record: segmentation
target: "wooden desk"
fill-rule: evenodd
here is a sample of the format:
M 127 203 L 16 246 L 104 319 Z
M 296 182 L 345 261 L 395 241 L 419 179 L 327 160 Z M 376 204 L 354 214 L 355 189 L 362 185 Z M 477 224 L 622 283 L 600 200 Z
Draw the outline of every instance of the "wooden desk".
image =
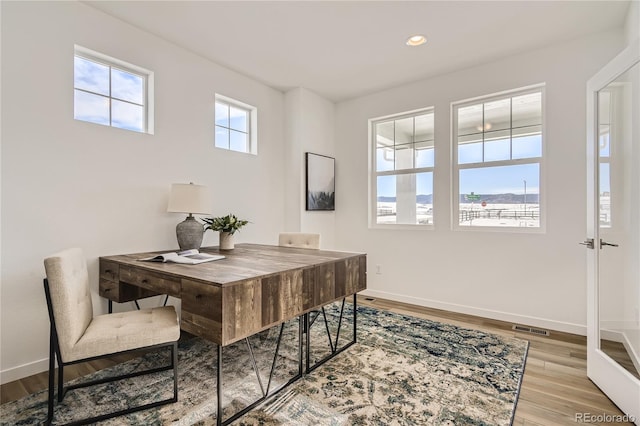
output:
M 100 295 L 112 301 L 120 303 L 160 294 L 168 294 L 182 299 L 181 328 L 186 331 L 224 346 L 289 320 L 334 301 L 350 296 L 366 288 L 366 255 L 353 253 L 250 244 L 238 244 L 234 250 L 220 251 L 217 247 L 200 249 L 204 252 L 225 255 L 225 259 L 194 265 L 167 263 L 144 262 L 137 259 L 150 256 L 155 253 L 142 253 L 100 257 L 100 272 L 99 289 Z
M 217 425 L 227 425 L 301 377 L 303 373 L 303 329 L 306 336 L 306 372 L 310 371 L 355 343 L 356 339 L 356 293 L 366 288 L 366 255 L 362 254 L 250 244 L 238 244 L 234 250 L 220 251 L 217 247 L 200 249 L 206 253 L 226 255 L 225 259 L 193 265 L 147 262 L 138 260 L 158 253 L 142 253 L 100 257 L 100 274 L 99 287 L 100 295 L 114 302 L 120 303 L 165 293 L 182 299 L 181 329 L 217 343 Z M 298 373 L 282 386 L 271 392 L 268 385 L 261 398 L 223 421 L 222 392 L 222 347 L 243 339 L 251 349 L 248 337 L 258 332 L 280 324 L 281 328 L 275 355 L 277 355 L 284 323 L 298 316 L 299 322 L 298 351 L 299 363 Z M 338 337 L 329 355 L 311 367 L 309 362 L 310 321 L 308 312 L 317 310 L 334 301 L 343 300 L 338 327 L 338 336 L 342 320 L 345 298 L 353 295 L 353 340 L 338 349 Z M 253 363 L 258 382 L 260 377 L 254 358 Z M 275 356 L 270 375 L 275 367 Z

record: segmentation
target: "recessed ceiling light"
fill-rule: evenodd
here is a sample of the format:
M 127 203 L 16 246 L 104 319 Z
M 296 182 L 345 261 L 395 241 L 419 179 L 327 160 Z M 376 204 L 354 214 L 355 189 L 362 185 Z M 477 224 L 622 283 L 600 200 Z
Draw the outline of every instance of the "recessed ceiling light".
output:
M 427 41 L 425 36 L 421 35 L 416 35 L 409 37 L 406 42 L 406 45 L 411 46 L 418 46 L 423 44 Z

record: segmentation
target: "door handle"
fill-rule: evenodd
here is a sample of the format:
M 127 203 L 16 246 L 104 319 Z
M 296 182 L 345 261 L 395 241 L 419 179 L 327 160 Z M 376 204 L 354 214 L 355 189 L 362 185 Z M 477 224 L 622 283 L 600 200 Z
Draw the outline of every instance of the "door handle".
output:
M 584 241 L 579 243 L 579 244 L 587 246 L 587 248 L 592 249 L 594 249 L 594 239 L 592 238 L 588 238 Z
M 602 240 L 601 238 L 600 240 L 600 247 L 601 249 L 605 246 L 619 247 L 619 245 L 614 243 L 610 243 Z

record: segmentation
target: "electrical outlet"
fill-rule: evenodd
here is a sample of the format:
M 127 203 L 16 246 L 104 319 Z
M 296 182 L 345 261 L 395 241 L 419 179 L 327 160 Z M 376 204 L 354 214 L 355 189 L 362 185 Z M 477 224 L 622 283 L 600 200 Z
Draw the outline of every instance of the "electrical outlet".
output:
M 376 274 L 382 274 L 381 269 L 381 265 L 376 265 Z

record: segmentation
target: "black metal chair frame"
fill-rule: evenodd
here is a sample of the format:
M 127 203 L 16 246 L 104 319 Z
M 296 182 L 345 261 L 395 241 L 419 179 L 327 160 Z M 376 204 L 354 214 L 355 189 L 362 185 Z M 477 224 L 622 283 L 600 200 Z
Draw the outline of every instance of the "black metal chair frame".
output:
M 109 299 L 108 302 L 108 313 L 112 313 L 113 309 L 113 301 Z M 135 300 L 133 300 L 137 309 L 137 310 L 141 310 L 140 306 L 137 299 Z M 167 294 L 164 301 L 162 306 L 166 306 L 168 301 L 169 295 Z
M 50 321 L 50 344 L 48 382 L 49 386 L 48 397 L 48 409 L 46 425 L 50 425 L 53 420 L 55 376 L 55 360 L 58 360 L 58 377 L 57 390 L 58 402 L 62 401 L 67 391 L 121 380 L 162 371 L 173 370 L 173 397 L 167 399 L 146 404 L 67 423 L 66 426 L 88 424 L 131 413 L 171 403 L 177 402 L 178 396 L 177 375 L 178 353 L 178 346 L 177 341 L 173 342 L 143 347 L 125 351 L 116 352 L 94 357 L 86 358 L 69 362 L 64 362 L 61 356 L 50 291 L 48 280 L 44 278 L 44 286 Z M 171 365 L 164 366 L 142 371 L 90 381 L 80 383 L 64 387 L 64 367 L 75 364 L 109 357 L 120 354 L 143 351 L 152 351 L 165 348 L 169 348 L 171 352 Z

